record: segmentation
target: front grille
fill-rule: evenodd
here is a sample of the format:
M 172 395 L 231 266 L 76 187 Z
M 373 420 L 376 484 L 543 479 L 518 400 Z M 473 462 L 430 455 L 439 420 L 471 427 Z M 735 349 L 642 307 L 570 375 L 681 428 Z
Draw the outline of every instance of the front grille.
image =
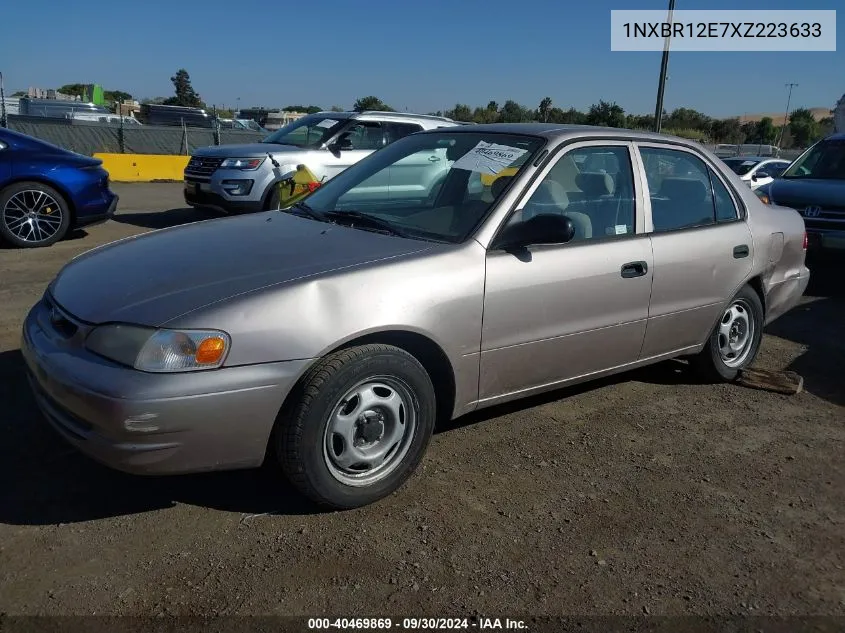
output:
M 807 229 L 831 230 L 845 230 L 845 207 L 826 207 L 803 203 L 794 203 L 776 201 L 778 205 L 794 208 L 801 214 L 804 219 L 805 225 Z
M 185 175 L 207 178 L 217 169 L 219 168 L 224 159 L 222 158 L 212 157 L 192 156 L 189 162 L 185 169 Z

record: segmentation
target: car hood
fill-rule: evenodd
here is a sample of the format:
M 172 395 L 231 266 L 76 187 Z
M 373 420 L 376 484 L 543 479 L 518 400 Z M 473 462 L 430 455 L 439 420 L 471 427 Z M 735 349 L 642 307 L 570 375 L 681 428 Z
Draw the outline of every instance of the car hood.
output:
M 214 157 L 240 157 L 265 156 L 269 152 L 275 153 L 280 152 L 302 152 L 303 148 L 289 145 L 270 143 L 250 143 L 248 144 L 232 144 L 199 148 L 194 152 L 193 156 Z
M 204 221 L 121 240 L 90 251 L 70 261 L 51 284 L 49 290 L 56 302 L 74 316 L 89 323 L 120 322 L 157 326 L 210 304 L 272 285 L 281 284 L 375 261 L 420 252 L 432 248 L 433 244 L 320 222 L 277 211 Z
M 777 205 L 801 209 L 807 206 L 816 205 L 824 207 L 837 207 L 842 206 L 845 199 L 845 180 L 819 179 L 776 179 L 767 185 L 765 191 Z

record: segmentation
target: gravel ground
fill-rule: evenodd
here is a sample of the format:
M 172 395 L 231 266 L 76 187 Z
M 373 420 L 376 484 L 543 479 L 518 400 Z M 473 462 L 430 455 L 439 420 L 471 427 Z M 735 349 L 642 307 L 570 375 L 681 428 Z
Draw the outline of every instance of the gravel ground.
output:
M 834 273 L 842 259 L 818 262 L 805 302 L 768 328 L 757 366 L 792 369 L 804 375 L 806 392 L 790 397 L 728 385 L 700 385 L 681 362 L 671 362 L 470 416 L 436 433 L 420 472 L 397 494 L 372 506 L 344 513 L 318 513 L 288 488 L 273 469 L 169 478 L 138 478 L 107 470 L 70 449 L 43 422 L 26 387 L 18 345 L 20 323 L 54 274 L 71 257 L 98 244 L 147 230 L 211 216 L 181 207 L 179 185 L 115 185 L 122 202 L 116 219 L 47 249 L 29 251 L 0 250 L 0 546 L 0 614 L 232 614 L 369 615 L 574 614 L 845 615 L 845 414 L 843 323 L 845 319 L 845 289 Z

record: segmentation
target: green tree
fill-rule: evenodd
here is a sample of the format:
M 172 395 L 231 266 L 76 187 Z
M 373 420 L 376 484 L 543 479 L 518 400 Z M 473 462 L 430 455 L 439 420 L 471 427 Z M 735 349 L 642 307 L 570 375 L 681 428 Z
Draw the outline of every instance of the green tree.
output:
M 506 123 L 509 122 L 514 123 L 531 121 L 533 117 L 533 112 L 512 100 L 507 100 L 500 110 L 499 116 L 499 120 Z
M 201 108 L 205 106 L 199 95 L 192 86 L 189 74 L 186 69 L 179 69 L 171 79 L 175 90 L 175 96 L 169 98 L 164 101 L 164 105 L 174 105 L 188 107 L 196 107 Z
M 478 107 L 473 111 L 472 121 L 480 124 L 497 122 L 499 119 L 498 105 L 494 102 L 490 102 L 486 108 Z M 496 107 L 491 108 L 491 105 Z
M 635 115 L 631 114 L 626 116 L 626 127 L 630 129 L 642 130 L 646 130 L 650 131 L 654 129 L 654 115 Z
M 729 119 L 714 120 L 710 133 L 713 140 L 719 143 L 736 144 L 740 144 L 744 141 L 745 137 L 739 120 L 735 118 Z
M 331 112 L 342 112 L 344 111 L 342 107 L 337 105 L 333 105 L 330 109 Z
M 778 135 L 778 129 L 774 126 L 773 121 L 770 117 L 764 117 L 755 125 L 754 132 L 754 138 L 750 140 L 751 143 L 770 144 L 774 143 Z
M 789 128 L 792 138 L 792 146 L 800 148 L 806 148 L 819 138 L 820 134 L 820 125 L 815 119 L 811 111 L 805 108 L 798 108 L 792 112 L 789 118 Z
M 693 109 L 685 108 L 677 108 L 663 120 L 663 127 L 674 129 L 687 129 L 706 130 L 710 129 L 711 123 L 711 118 L 704 114 Z
M 320 106 L 312 105 L 307 106 L 301 105 L 290 105 L 283 108 L 282 107 L 282 111 L 287 112 L 303 112 L 307 114 L 312 114 L 323 111 Z
M 62 86 L 57 89 L 57 92 L 67 95 L 79 97 L 81 98 L 83 96 L 85 85 L 80 83 L 74 83 L 72 84 L 67 84 Z
M 614 102 L 607 102 L 600 100 L 598 104 L 592 104 L 586 118 L 586 123 L 590 125 L 621 128 L 625 127 L 626 119 L 624 109 Z
M 473 121 L 473 113 L 469 105 L 457 103 L 452 110 L 446 112 L 445 116 L 457 121 L 468 122 Z
M 552 108 L 552 99 L 549 97 L 544 97 L 541 101 L 538 107 L 537 114 L 538 121 L 547 122 L 549 121 L 550 112 Z
M 393 108 L 386 104 L 380 99 L 374 96 L 366 96 L 356 100 L 352 110 L 358 112 L 369 111 L 395 111 Z
M 114 91 L 108 90 L 104 90 L 103 95 L 106 103 L 121 102 L 132 99 L 132 95 L 126 92 L 118 90 Z

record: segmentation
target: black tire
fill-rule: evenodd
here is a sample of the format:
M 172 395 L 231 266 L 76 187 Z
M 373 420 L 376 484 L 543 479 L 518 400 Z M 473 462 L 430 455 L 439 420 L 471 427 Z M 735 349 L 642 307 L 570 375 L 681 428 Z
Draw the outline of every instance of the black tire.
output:
M 286 476 L 300 492 L 320 506 L 332 509 L 349 509 L 366 505 L 388 496 L 402 486 L 418 466 L 428 446 L 436 421 L 436 398 L 431 378 L 416 358 L 400 348 L 382 344 L 369 344 L 338 351 L 319 362 L 304 377 L 277 421 L 274 437 L 276 455 Z M 342 481 L 333 472 L 327 446 L 329 441 L 328 426 L 344 395 L 363 381 L 395 380 L 411 399 L 408 404 L 412 409 L 405 421 L 414 420 L 412 431 L 405 431 L 404 455 L 397 449 L 391 465 L 382 478 L 366 485 L 351 485 Z
M 265 204 L 265 210 L 274 210 L 278 209 L 280 202 L 280 196 L 277 182 L 276 184 L 272 185 Z
M 758 293 L 747 284 L 733 297 L 715 325 L 703 350 L 691 360 L 691 364 L 704 379 L 710 382 L 727 382 L 735 380 L 741 370 L 750 366 L 754 361 L 758 353 L 762 339 L 764 319 L 764 308 Z M 730 309 L 737 305 L 742 310 L 747 311 L 749 319 L 753 326 L 747 351 L 743 351 L 741 359 L 737 357 L 738 363 L 726 363 L 720 350 L 720 328 Z
M 19 182 L 8 186 L 0 192 L 0 238 L 16 248 L 30 248 L 47 247 L 64 238 L 68 231 L 71 221 L 71 214 L 69 205 L 63 196 L 53 188 L 38 182 Z M 44 219 L 34 226 L 31 238 L 16 234 L 17 222 L 23 212 L 17 202 L 22 198 L 34 201 L 33 210 L 38 193 L 48 196 L 53 200 L 38 209 Z M 57 211 L 61 215 L 57 224 L 55 219 Z M 42 239 L 38 239 L 40 234 L 46 234 Z M 14 198 L 15 202 L 9 203 Z M 49 231 L 53 232 L 46 236 Z

